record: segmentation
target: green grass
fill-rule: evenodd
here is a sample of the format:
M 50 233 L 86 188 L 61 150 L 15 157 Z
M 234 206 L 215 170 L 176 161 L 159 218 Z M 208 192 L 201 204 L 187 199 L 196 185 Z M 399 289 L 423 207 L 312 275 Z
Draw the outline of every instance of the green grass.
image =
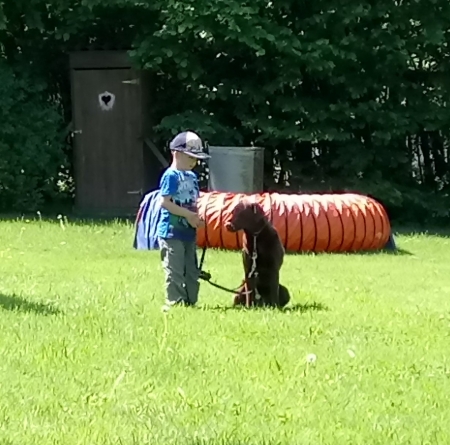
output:
M 412 255 L 287 255 L 281 278 L 294 295 L 291 310 L 230 310 L 231 296 L 202 282 L 198 308 L 177 308 L 163 314 L 163 276 L 157 252 L 137 252 L 132 249 L 133 228 L 130 224 L 82 225 L 41 222 L 0 222 L 0 383 L 0 445 L 208 444 L 303 444 L 365 444 L 450 444 L 450 329 L 450 242 L 447 238 L 422 235 L 397 237 L 397 243 Z M 205 265 L 219 284 L 234 287 L 243 277 L 239 253 L 208 251 Z M 318 360 L 308 365 L 306 355 L 315 354 Z

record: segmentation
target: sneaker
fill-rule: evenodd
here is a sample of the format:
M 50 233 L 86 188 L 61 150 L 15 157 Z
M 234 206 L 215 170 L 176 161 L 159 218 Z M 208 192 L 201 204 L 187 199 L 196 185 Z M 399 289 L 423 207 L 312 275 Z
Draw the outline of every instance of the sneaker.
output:
M 178 300 L 174 301 L 166 300 L 166 306 L 170 307 L 177 306 L 187 306 L 191 304 L 187 301 L 181 298 Z

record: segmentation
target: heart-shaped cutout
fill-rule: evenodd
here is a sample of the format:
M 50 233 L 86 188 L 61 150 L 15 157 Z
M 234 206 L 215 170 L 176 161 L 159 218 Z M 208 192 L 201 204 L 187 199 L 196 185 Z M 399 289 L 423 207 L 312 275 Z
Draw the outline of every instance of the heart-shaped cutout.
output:
M 112 99 L 110 95 L 103 95 L 102 94 L 101 99 L 106 106 L 108 105 L 111 100 Z
M 115 103 L 115 99 L 116 99 L 114 94 L 109 92 L 110 91 L 103 91 L 105 92 L 99 94 L 98 97 L 98 102 L 100 106 L 100 108 L 104 111 L 109 111 L 113 109 Z

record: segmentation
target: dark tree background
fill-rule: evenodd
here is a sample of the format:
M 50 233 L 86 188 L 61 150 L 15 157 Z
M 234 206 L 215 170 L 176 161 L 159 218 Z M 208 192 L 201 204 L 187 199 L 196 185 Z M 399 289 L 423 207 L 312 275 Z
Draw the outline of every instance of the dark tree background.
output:
M 127 48 L 138 65 L 152 72 L 155 88 L 156 141 L 163 146 L 175 131 L 187 128 L 196 129 L 210 144 L 263 145 L 268 152 L 265 173 L 267 187 L 304 192 L 352 190 L 370 194 L 382 200 L 394 218 L 404 222 L 447 222 L 450 216 L 449 181 L 449 159 L 450 113 L 447 103 L 450 93 L 450 3 L 446 0 L 314 0 L 245 1 L 197 0 L 143 0 L 139 3 L 127 0 L 83 0 L 4 0 L 0 5 L 0 210 L 32 210 L 71 194 L 70 87 L 68 73 L 68 52 L 74 49 Z

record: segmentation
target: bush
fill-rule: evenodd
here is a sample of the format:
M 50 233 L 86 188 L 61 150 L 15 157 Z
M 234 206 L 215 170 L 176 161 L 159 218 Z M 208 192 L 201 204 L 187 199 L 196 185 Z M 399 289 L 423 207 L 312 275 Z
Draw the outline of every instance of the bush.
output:
M 49 102 L 45 83 L 32 77 L 30 68 L 24 65 L 12 67 L 4 59 L 0 59 L 0 211 L 35 211 L 57 195 L 57 183 L 59 170 L 65 164 L 63 122 L 62 116 L 58 109 L 58 104 Z

